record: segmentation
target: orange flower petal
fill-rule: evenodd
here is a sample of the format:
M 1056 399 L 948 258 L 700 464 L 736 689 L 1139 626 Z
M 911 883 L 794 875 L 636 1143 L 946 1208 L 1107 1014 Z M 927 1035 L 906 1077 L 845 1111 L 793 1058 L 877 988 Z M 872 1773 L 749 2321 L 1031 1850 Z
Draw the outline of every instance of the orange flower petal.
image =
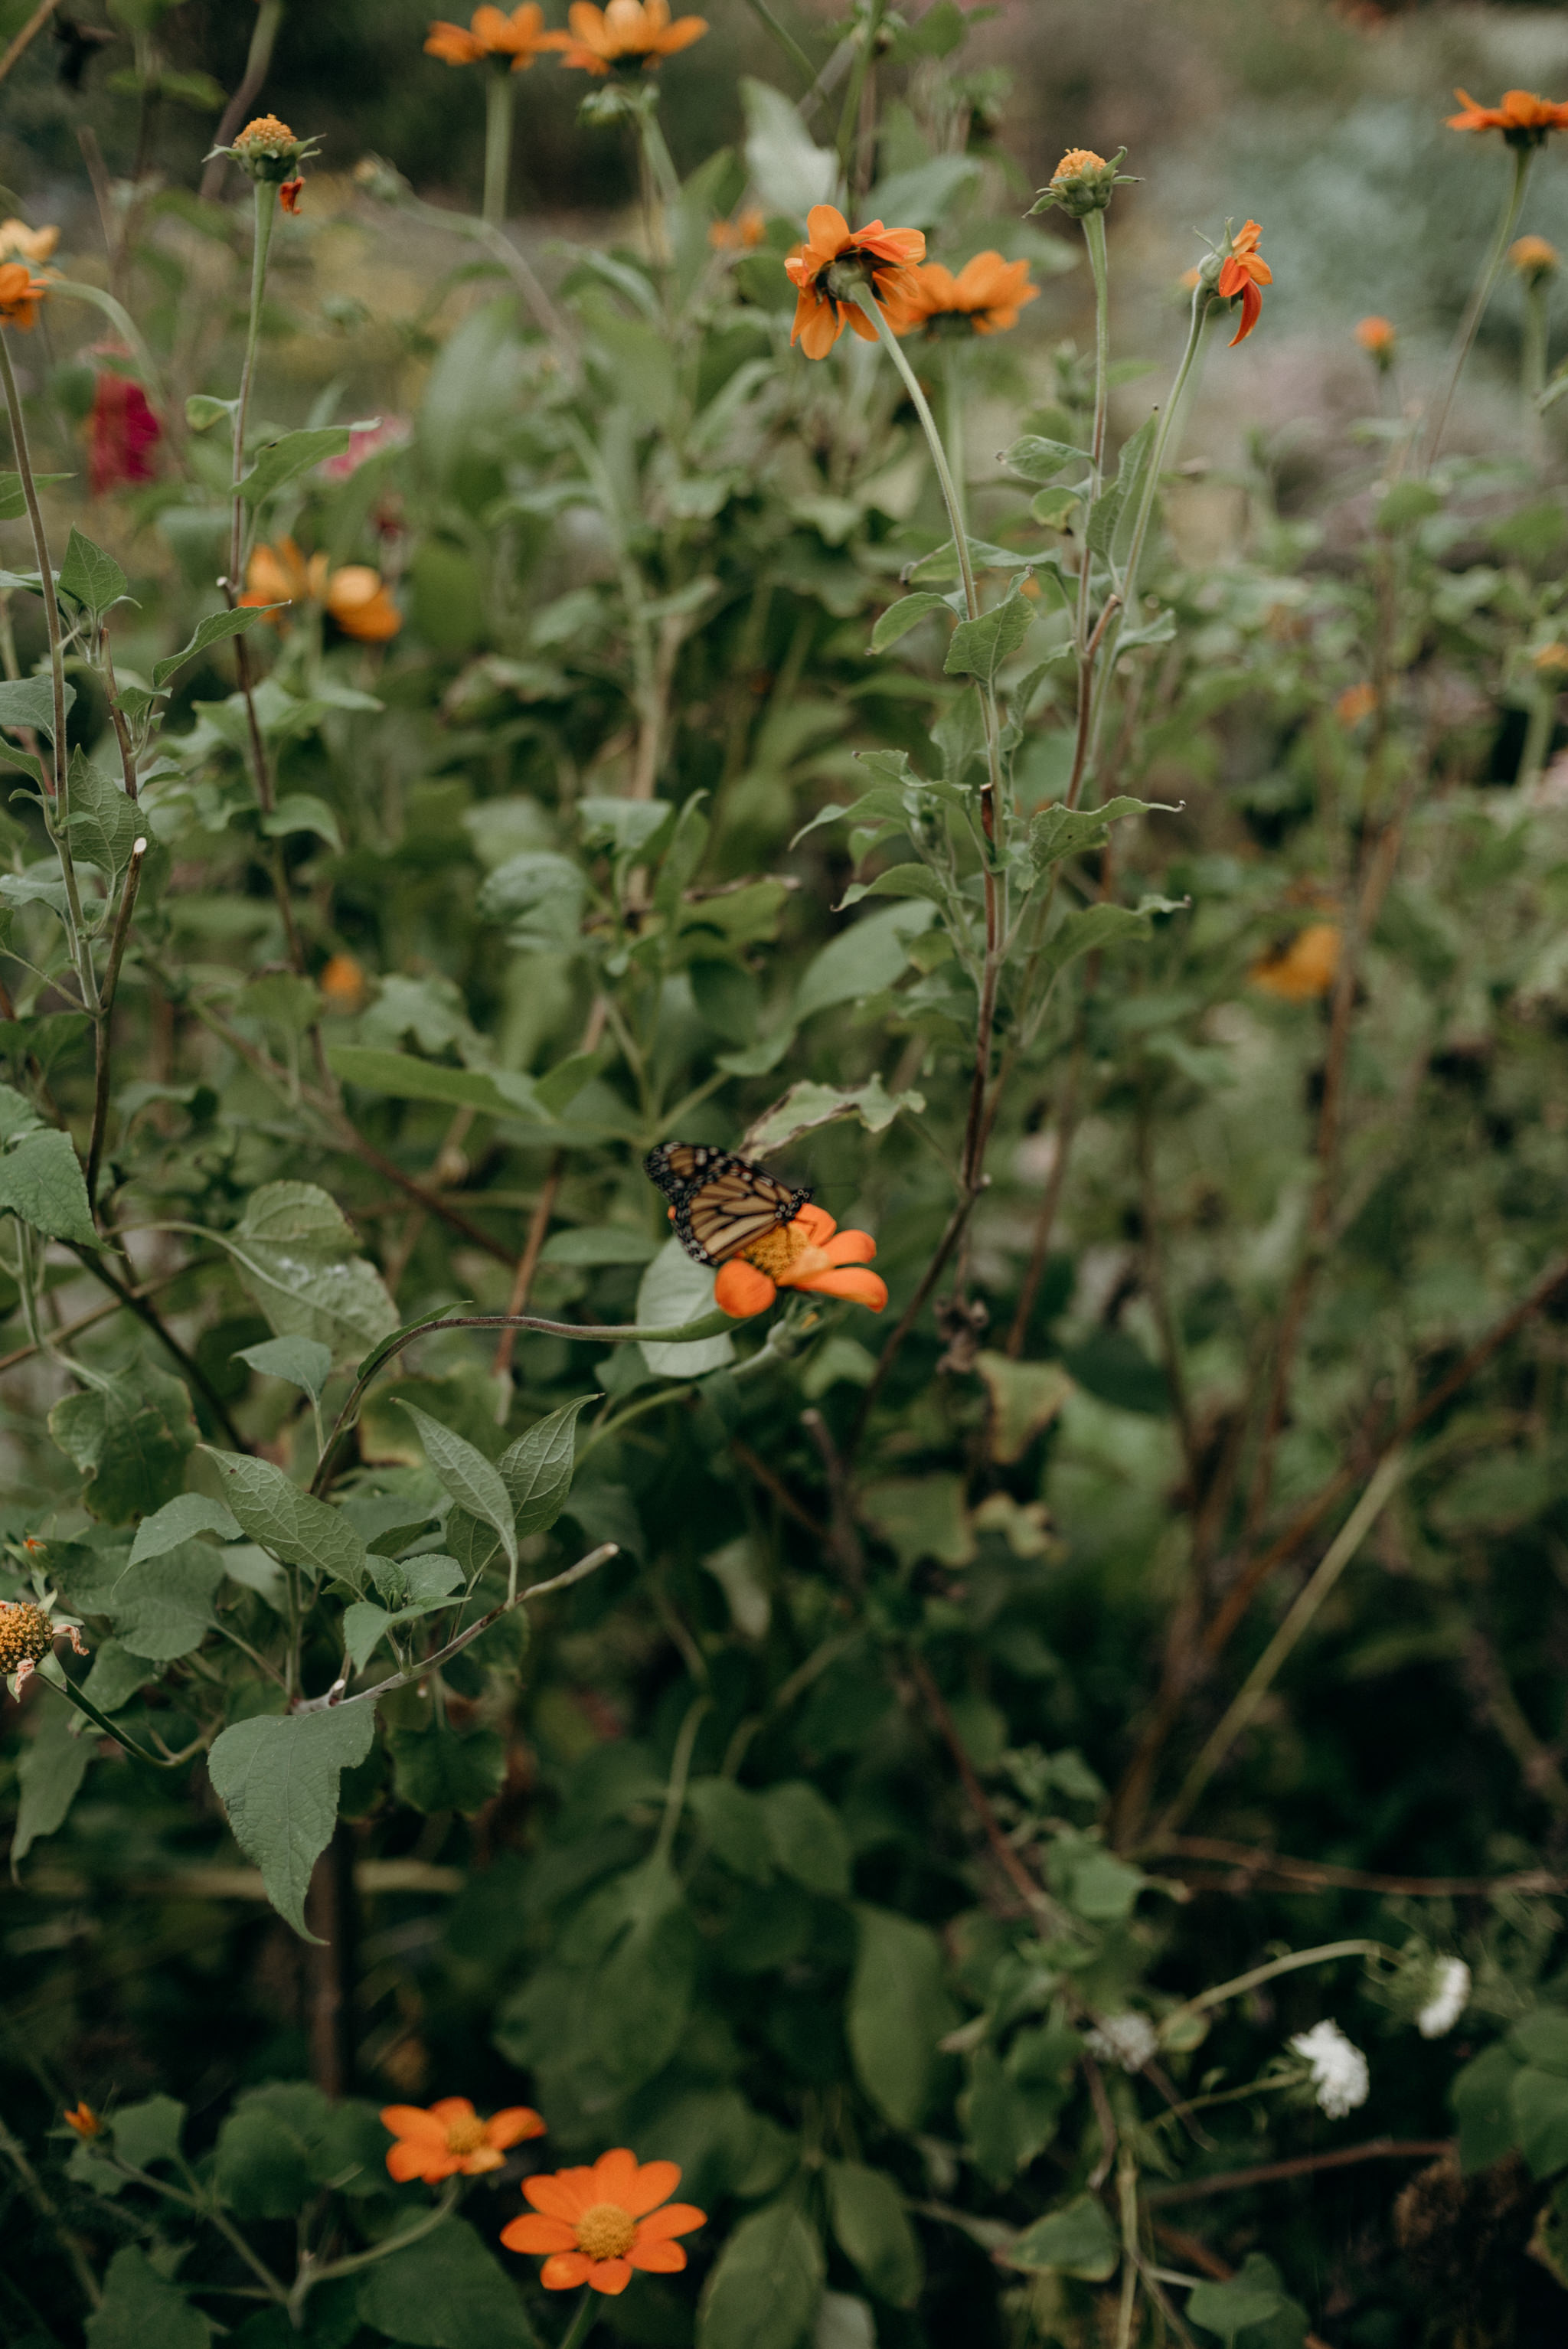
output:
M 397 2137 L 420 2141 L 444 2151 L 446 2144 L 446 2129 L 437 2111 L 404 2106 L 390 2106 L 381 2110 L 379 2116 L 383 2125 Z
M 526 2213 L 511 2220 L 501 2231 L 500 2240 L 509 2249 L 521 2253 L 547 2254 L 569 2251 L 575 2248 L 575 2231 L 570 2221 L 532 2213 Z
M 827 1244 L 823 1251 L 830 1267 L 835 1268 L 870 1261 L 876 1254 L 876 1242 L 871 1235 L 859 1230 L 848 1229 L 835 1235 Z
M 681 2246 L 672 2241 L 654 2240 L 638 2241 L 626 2256 L 632 2268 L 646 2272 L 673 2273 L 684 2269 L 686 2264 L 686 2253 Z
M 653 2210 L 639 2222 L 638 2232 L 639 2246 L 694 2230 L 707 2223 L 707 2214 L 694 2206 L 678 2203 L 669 2203 Z
M 808 246 L 811 253 L 825 262 L 836 258 L 851 238 L 849 225 L 842 213 L 831 204 L 820 204 L 810 208 L 807 217 Z
M 504 2148 L 522 2140 L 544 2134 L 546 2126 L 539 2114 L 530 2107 L 503 2108 L 492 2116 L 487 2124 L 487 2133 L 490 2146 Z
M 664 2203 L 679 2184 L 682 2172 L 679 2165 L 666 2159 L 649 2162 L 637 2167 L 628 2192 L 616 2192 L 613 2197 L 633 2218 L 641 2220 L 659 2204 Z
M 629 2261 L 624 2258 L 594 2262 L 590 2266 L 586 2281 L 591 2289 L 608 2296 L 616 2296 L 624 2291 L 632 2279 L 633 2269 Z
M 594 2191 L 593 2169 L 578 2166 L 555 2173 L 526 2178 L 522 2182 L 523 2196 L 534 2208 L 554 2217 L 574 2221 L 598 2199 Z
M 582 2252 L 573 2251 L 557 2253 L 547 2259 L 540 2272 L 539 2282 L 545 2289 L 556 2291 L 573 2289 L 586 2282 L 592 2274 L 593 2263 Z
M 758 1268 L 738 1257 L 721 1266 L 715 1285 L 715 1301 L 721 1310 L 732 1318 L 750 1318 L 769 1309 L 777 1295 L 775 1283 Z
M 818 1273 L 805 1285 L 814 1291 L 860 1303 L 877 1312 L 884 1310 L 888 1300 L 887 1286 L 880 1276 L 856 1267 Z
M 822 1247 L 837 1230 L 835 1220 L 826 1210 L 811 1202 L 807 1202 L 799 1211 L 793 1220 L 797 1226 L 803 1228 L 813 1245 Z
M 476 2109 L 469 2099 L 460 2096 L 450 2096 L 435 2101 L 429 2108 L 430 2113 L 446 2129 L 452 2122 L 462 2119 L 472 2120 L 476 2116 Z

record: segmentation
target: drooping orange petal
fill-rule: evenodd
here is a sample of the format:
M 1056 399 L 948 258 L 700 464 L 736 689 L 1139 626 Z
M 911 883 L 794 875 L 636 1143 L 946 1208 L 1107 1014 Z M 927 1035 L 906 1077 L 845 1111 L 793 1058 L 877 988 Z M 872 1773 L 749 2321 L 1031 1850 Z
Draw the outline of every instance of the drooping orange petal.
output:
M 1241 295 L 1241 320 L 1228 347 L 1233 347 L 1250 335 L 1256 324 L 1262 311 L 1262 295 L 1255 283 L 1250 277 L 1243 282 Z
M 823 1251 L 830 1267 L 836 1268 L 871 1261 L 876 1254 L 876 1242 L 871 1234 L 852 1229 L 848 1229 L 835 1234 L 825 1245 Z
M 808 245 L 812 254 L 825 262 L 835 258 L 851 241 L 849 225 L 842 213 L 831 204 L 820 204 L 810 208 L 807 217 Z
M 629 2260 L 624 2258 L 593 2262 L 589 2268 L 586 2281 L 591 2289 L 608 2296 L 617 2296 L 624 2291 L 632 2279 L 633 2270 Z
M 546 2125 L 537 2112 L 528 2107 L 510 2107 L 493 2114 L 487 2124 L 487 2133 L 490 2146 L 504 2148 L 516 2143 L 545 2133 Z
M 879 1313 L 885 1309 L 889 1298 L 886 1284 L 880 1276 L 856 1266 L 818 1273 L 807 1283 L 799 1284 L 814 1291 L 855 1301 Z
M 750 1318 L 769 1309 L 777 1294 L 775 1283 L 757 1268 L 737 1257 L 721 1266 L 715 1285 L 715 1304 L 730 1318 Z
M 546 2260 L 540 2272 L 539 2282 L 545 2289 L 557 2291 L 573 2289 L 586 2282 L 592 2274 L 593 2263 L 582 2251 L 571 2251 L 553 2254 Z
M 501 2231 L 500 2240 L 508 2248 L 520 2253 L 548 2254 L 570 2251 L 575 2248 L 575 2230 L 568 2220 L 531 2213 L 526 2213 L 511 2220 Z

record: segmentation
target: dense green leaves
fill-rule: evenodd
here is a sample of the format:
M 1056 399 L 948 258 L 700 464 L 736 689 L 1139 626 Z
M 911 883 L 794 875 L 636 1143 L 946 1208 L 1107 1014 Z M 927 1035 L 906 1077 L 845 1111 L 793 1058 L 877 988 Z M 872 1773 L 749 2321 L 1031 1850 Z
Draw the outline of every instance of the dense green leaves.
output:
M 905 2309 L 913 2305 L 920 2292 L 923 2269 L 919 2245 L 897 2189 L 886 2175 L 852 2161 L 829 2164 L 826 2178 L 833 2234 L 869 2287 L 878 2297 Z
M 208 2349 L 212 2331 L 207 2316 L 155 2267 L 139 2245 L 127 2245 L 116 2251 L 109 2264 L 101 2304 L 88 2314 L 85 2327 L 88 2349 Z
M 513 1502 L 500 1471 L 477 1447 L 406 1400 L 401 1406 L 413 1421 L 431 1469 L 456 1504 L 495 1532 L 514 1573 L 519 1560 Z

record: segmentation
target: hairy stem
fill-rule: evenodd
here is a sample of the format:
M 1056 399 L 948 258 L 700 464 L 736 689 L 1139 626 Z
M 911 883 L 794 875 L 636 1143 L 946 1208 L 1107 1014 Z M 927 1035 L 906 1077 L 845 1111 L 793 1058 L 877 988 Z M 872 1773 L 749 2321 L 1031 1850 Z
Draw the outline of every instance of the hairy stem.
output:
M 1527 145 L 1513 149 L 1511 181 L 1489 252 L 1460 322 L 1443 395 L 1435 410 L 1423 460 L 1429 469 L 1438 456 L 1458 387 L 1483 317 L 1505 263 L 1508 247 L 1519 220 L 1534 150 Z

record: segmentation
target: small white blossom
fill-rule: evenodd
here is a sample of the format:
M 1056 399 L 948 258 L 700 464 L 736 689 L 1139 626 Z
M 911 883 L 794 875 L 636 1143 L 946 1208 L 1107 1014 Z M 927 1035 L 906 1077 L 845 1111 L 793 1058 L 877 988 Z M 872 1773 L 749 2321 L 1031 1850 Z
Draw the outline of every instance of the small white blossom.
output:
M 1130 2074 L 1138 2072 L 1158 2053 L 1158 2033 L 1146 2017 L 1134 2010 L 1101 2019 L 1086 2035 L 1090 2052 L 1102 2062 L 1114 2062 Z
M 1448 1959 L 1439 1964 L 1432 1994 L 1417 2016 L 1417 2026 L 1423 2038 L 1435 2039 L 1445 2035 L 1457 2023 L 1469 2002 L 1471 1986 L 1471 1971 L 1462 1960 Z
M 1367 2100 L 1369 2091 L 1369 2070 L 1367 2059 L 1332 2020 L 1324 2020 L 1308 2032 L 1293 2037 L 1288 2044 L 1309 2066 L 1315 2098 L 1321 2109 L 1331 2118 L 1342 2118 Z

